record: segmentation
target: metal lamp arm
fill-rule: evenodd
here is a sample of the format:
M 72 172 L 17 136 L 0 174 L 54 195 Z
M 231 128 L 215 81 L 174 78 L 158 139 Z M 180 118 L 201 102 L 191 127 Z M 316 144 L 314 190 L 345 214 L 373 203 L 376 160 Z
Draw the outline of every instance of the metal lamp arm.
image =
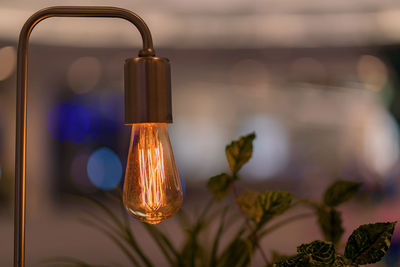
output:
M 138 56 L 145 58 L 149 58 L 154 56 L 154 52 L 151 34 L 149 29 L 144 21 L 137 15 L 129 10 L 112 7 L 67 6 L 57 6 L 40 10 L 29 18 L 24 25 L 20 33 L 18 48 L 17 65 L 17 84 L 16 125 L 16 144 L 15 167 L 15 199 L 14 230 L 14 267 L 23 267 L 25 260 L 25 205 L 26 201 L 25 197 L 26 171 L 26 136 L 27 106 L 27 73 L 29 37 L 34 27 L 41 21 L 47 18 L 54 17 L 100 17 L 119 18 L 124 19 L 132 23 L 139 31 L 143 40 L 143 47 Z

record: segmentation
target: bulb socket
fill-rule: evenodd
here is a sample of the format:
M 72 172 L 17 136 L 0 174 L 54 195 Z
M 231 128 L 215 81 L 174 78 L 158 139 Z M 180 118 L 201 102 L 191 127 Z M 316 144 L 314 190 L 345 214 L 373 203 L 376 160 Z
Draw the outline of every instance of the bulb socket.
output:
M 172 123 L 171 84 L 171 74 L 169 60 L 165 58 L 155 57 L 140 57 L 127 59 L 124 66 L 125 96 L 125 124 L 146 123 Z

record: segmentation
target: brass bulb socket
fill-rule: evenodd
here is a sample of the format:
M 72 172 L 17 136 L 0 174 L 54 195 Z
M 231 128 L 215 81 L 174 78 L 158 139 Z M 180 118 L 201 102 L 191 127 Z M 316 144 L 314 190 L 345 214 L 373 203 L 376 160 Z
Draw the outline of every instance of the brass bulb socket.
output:
M 172 123 L 171 74 L 169 60 L 165 58 L 146 56 L 148 57 L 139 57 L 127 59 L 124 66 L 125 78 L 125 124 L 144 123 Z

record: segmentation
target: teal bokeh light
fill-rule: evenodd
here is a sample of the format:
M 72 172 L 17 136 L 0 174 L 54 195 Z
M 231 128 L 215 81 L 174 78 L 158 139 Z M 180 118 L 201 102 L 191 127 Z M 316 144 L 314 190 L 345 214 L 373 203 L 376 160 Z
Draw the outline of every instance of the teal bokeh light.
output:
M 88 161 L 87 170 L 88 176 L 93 185 L 100 189 L 105 190 L 111 190 L 118 186 L 122 178 L 122 165 L 120 159 L 116 153 L 112 150 L 106 147 L 102 147 L 93 152 Z

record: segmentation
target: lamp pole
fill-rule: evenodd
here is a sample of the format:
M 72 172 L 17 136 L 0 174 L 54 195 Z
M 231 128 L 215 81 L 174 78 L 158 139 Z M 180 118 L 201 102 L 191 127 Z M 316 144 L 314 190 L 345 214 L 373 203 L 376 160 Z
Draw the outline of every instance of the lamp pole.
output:
M 25 240 L 26 202 L 26 160 L 27 120 L 27 90 L 28 56 L 29 37 L 34 27 L 42 20 L 52 17 L 96 17 L 119 18 L 131 22 L 140 32 L 143 42 L 143 47 L 138 58 L 127 59 L 125 66 L 125 120 L 126 124 L 149 122 L 160 122 L 167 123 L 172 122 L 169 61 L 163 58 L 155 57 L 151 34 L 145 22 L 137 15 L 129 10 L 113 7 L 67 6 L 57 6 L 40 10 L 31 16 L 24 25 L 20 33 L 18 46 L 17 67 L 17 91 L 16 114 L 16 147 L 15 170 L 15 198 L 14 229 L 14 267 L 25 267 Z M 141 96 L 140 100 L 132 98 Z M 150 100 L 156 97 L 157 101 Z

